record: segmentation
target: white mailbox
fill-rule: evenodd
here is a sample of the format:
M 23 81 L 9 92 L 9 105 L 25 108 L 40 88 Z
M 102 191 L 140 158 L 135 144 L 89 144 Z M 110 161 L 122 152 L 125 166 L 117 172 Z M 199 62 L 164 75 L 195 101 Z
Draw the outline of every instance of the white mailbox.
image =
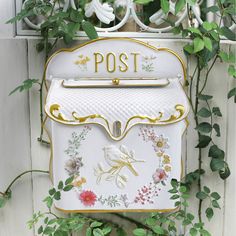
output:
M 171 187 L 170 182 L 172 178 L 180 180 L 182 171 L 181 156 L 181 146 L 182 136 L 187 126 L 186 119 L 189 109 L 188 99 L 183 89 L 182 84 L 187 75 L 181 58 L 172 50 L 165 48 L 156 48 L 141 41 L 127 38 L 105 38 L 88 42 L 73 49 L 67 49 L 56 52 L 48 61 L 45 73 L 45 78 L 48 85 L 48 91 L 45 108 L 46 115 L 50 120 L 51 137 L 53 154 L 53 181 L 56 186 L 60 180 L 64 181 L 70 176 L 74 176 L 73 187 L 71 191 L 63 193 L 61 199 L 56 204 L 57 208 L 68 212 L 141 211 L 158 211 L 162 212 L 175 210 L 175 202 L 171 200 L 168 191 Z

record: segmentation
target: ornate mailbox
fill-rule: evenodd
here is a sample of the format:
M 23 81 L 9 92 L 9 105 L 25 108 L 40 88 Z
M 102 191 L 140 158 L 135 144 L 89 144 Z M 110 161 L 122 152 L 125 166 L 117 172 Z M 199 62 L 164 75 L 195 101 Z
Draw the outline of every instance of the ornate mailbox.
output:
M 46 100 L 45 111 L 50 121 L 50 125 L 53 155 L 53 181 L 56 186 L 60 180 L 65 180 L 70 176 L 74 176 L 73 187 L 71 191 L 63 193 L 61 200 L 56 203 L 56 208 L 70 212 L 74 211 L 83 212 L 126 211 L 168 211 L 175 210 L 175 202 L 171 200 L 168 191 L 171 187 L 170 182 L 172 178 L 180 180 L 182 171 L 181 158 L 181 144 L 182 136 L 187 126 L 186 119 L 189 109 L 188 100 L 182 87 L 186 72 L 182 61 L 178 55 L 170 49 L 153 47 L 141 41 L 125 38 L 106 38 L 88 42 L 73 49 L 67 49 L 56 52 L 48 61 L 45 73 L 45 78 L 49 89 Z

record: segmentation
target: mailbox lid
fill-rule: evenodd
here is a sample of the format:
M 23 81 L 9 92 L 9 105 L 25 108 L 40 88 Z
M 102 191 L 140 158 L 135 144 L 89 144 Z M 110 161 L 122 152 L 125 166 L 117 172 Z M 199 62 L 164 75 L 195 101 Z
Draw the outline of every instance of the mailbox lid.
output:
M 54 121 L 68 125 L 77 125 L 93 123 L 102 126 L 112 139 L 122 139 L 132 127 L 138 124 L 151 124 L 166 125 L 178 122 L 186 118 L 189 110 L 189 103 L 186 95 L 177 77 L 172 79 L 156 80 L 139 80 L 121 81 L 119 85 L 112 85 L 112 82 L 96 81 L 89 82 L 86 88 L 86 82 L 71 80 L 66 81 L 57 79 L 53 80 L 46 100 L 45 110 L 48 116 Z M 119 135 L 115 134 L 113 127 L 118 121 L 120 125 L 120 131 Z

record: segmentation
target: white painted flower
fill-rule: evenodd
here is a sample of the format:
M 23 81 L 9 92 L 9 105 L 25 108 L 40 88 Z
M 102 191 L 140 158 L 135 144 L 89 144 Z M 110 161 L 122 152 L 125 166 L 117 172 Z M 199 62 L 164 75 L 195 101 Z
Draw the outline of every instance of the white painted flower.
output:
M 83 165 L 82 161 L 82 157 L 73 157 L 71 158 L 65 162 L 65 170 L 67 171 L 68 175 L 72 176 L 73 175 L 79 175 L 80 171 L 80 169 Z
M 95 13 L 98 19 L 102 22 L 106 24 L 108 24 L 115 19 L 115 16 L 113 12 L 115 10 L 107 3 L 101 3 L 100 0 L 92 0 L 91 2 L 86 4 L 85 7 L 85 15 L 86 17 L 90 17 Z
M 162 135 L 158 136 L 156 136 L 155 139 L 154 144 L 155 142 L 155 151 L 157 152 L 161 152 L 162 154 L 165 150 L 166 149 L 170 148 L 169 147 L 168 140 L 168 138 L 164 138 L 164 136 Z

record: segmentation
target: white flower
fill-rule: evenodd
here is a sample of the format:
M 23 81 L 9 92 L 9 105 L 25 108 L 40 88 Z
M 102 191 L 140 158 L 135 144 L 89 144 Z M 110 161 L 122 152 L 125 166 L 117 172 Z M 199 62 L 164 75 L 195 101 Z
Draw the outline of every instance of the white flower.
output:
M 161 152 L 162 154 L 165 150 L 166 149 L 170 148 L 169 147 L 168 140 L 168 138 L 164 138 L 163 135 L 159 135 L 161 136 L 156 136 L 154 141 L 155 149 L 156 152 Z

